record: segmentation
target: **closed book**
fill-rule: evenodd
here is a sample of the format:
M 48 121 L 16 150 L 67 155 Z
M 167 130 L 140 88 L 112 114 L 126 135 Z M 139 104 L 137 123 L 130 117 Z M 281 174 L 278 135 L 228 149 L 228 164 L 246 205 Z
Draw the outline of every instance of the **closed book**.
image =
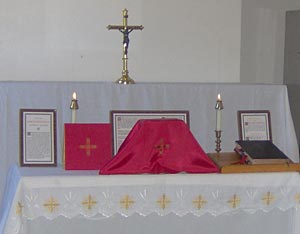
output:
M 111 128 L 111 124 L 101 123 L 95 123 L 91 124 L 87 123 L 81 123 L 71 124 L 64 124 L 64 162 L 66 170 L 97 170 L 104 165 L 111 159 L 112 155 L 112 147 Z
M 270 141 L 264 140 L 237 140 L 236 143 L 235 151 L 241 155 L 242 156 L 247 156 L 247 160 L 252 164 L 275 164 L 286 163 L 291 162 L 287 156 L 275 145 Z

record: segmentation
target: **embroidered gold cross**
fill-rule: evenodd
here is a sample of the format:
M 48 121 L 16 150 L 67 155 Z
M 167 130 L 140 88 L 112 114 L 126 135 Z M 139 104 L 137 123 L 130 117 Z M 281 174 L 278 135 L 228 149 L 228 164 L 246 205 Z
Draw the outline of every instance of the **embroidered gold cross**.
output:
M 164 141 L 164 140 L 162 137 L 160 140 L 160 143 L 153 148 L 158 149 L 160 155 L 162 155 L 166 149 L 170 148 L 170 145 L 169 144 L 165 144 Z
M 274 195 L 269 191 L 264 195 L 264 197 L 262 199 L 263 203 L 267 204 L 265 205 L 270 205 L 275 199 Z
M 17 215 L 21 215 L 24 207 L 20 201 L 17 203 L 16 209 L 16 213 Z
M 126 195 L 125 197 L 120 200 L 120 203 L 121 207 L 125 208 L 127 210 L 136 202 L 130 198 L 129 195 Z
M 165 209 L 168 205 L 169 204 L 171 203 L 171 200 L 167 197 L 166 196 L 164 193 L 161 198 L 158 200 L 157 201 L 157 202 L 159 205 L 161 209 Z
M 299 203 L 300 205 L 300 193 L 298 193 L 295 195 L 295 199 L 298 205 Z
M 200 194 L 194 201 L 193 199 L 193 204 L 198 208 L 196 209 L 201 209 L 207 202 Z
M 93 206 L 97 204 L 97 201 L 93 200 L 92 196 L 89 194 L 87 198 L 82 202 L 82 205 L 86 207 L 86 208 L 90 210 L 90 208 L 91 210 Z
M 231 206 L 233 208 L 235 208 L 240 204 L 241 200 L 235 193 L 231 199 L 227 201 Z
M 47 201 L 49 202 L 44 203 L 44 207 L 51 213 L 56 209 L 54 208 L 57 208 L 60 204 L 56 202 L 54 198 L 51 196 L 49 200 Z
M 84 149 L 86 151 L 86 155 L 89 156 L 91 155 L 91 150 L 93 150 L 97 148 L 97 145 L 91 145 L 91 140 L 88 136 L 86 139 L 86 144 L 84 145 L 80 145 L 79 147 L 80 149 Z

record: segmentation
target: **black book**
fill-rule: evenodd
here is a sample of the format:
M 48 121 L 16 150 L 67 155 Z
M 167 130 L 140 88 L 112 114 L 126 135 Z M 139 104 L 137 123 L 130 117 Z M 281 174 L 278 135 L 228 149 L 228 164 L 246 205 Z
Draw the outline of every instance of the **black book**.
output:
M 247 156 L 247 160 L 252 164 L 271 164 L 286 163 L 291 162 L 287 156 L 278 148 L 270 141 L 260 140 L 261 141 L 253 140 L 237 140 L 236 143 L 235 151 L 241 155 L 242 156 Z

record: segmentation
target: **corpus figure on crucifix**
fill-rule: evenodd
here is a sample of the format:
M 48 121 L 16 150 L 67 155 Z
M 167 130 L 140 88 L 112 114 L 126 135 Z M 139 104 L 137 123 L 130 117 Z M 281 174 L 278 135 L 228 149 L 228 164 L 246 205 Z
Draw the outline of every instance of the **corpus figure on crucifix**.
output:
M 119 30 L 123 35 L 123 56 L 122 61 L 123 59 L 123 65 L 122 76 L 118 81 L 117 79 L 117 83 L 124 84 L 131 84 L 135 83 L 128 75 L 128 68 L 127 66 L 128 58 L 129 38 L 129 34 L 134 30 L 142 30 L 143 28 L 143 26 L 142 25 L 138 26 L 129 26 L 128 23 L 128 10 L 125 8 L 123 11 L 123 25 L 109 25 L 106 27 L 110 30 Z
M 123 29 L 125 30 L 121 30 L 119 31 L 123 33 L 123 43 L 124 53 L 127 57 L 128 52 L 129 42 L 130 42 L 129 37 L 129 33 L 133 30 L 129 31 L 128 29 Z

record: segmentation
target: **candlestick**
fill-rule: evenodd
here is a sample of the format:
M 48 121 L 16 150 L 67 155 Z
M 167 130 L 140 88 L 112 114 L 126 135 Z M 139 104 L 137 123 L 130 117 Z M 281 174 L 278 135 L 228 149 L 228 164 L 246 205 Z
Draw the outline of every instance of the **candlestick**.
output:
M 76 92 L 73 92 L 72 100 L 70 106 L 71 112 L 72 110 L 71 116 L 72 114 L 71 118 L 71 122 L 73 123 L 76 123 L 76 112 L 78 108 L 79 110 L 78 100 L 76 98 Z
M 219 95 L 218 93 L 216 105 L 215 107 L 216 111 L 216 131 L 215 129 L 216 137 L 216 142 L 215 140 L 216 145 L 216 149 L 215 149 L 218 154 L 221 150 L 221 118 L 222 110 L 224 109 L 221 97 L 220 93 Z
M 221 131 L 216 131 L 218 130 L 215 131 L 216 135 L 216 139 L 215 144 L 216 142 L 216 148 L 215 150 L 218 154 L 221 150 Z

